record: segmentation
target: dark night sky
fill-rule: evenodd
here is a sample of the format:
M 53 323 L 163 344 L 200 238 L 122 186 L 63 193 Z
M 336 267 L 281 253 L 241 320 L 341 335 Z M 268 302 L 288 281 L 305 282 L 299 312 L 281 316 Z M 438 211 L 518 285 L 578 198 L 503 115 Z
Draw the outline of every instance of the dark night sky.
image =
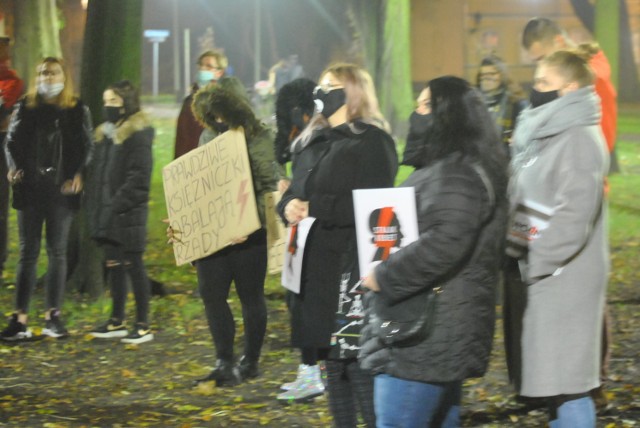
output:
M 224 49 L 237 76 L 249 87 L 254 83 L 254 11 L 256 1 L 261 1 L 261 79 L 267 78 L 269 68 L 281 58 L 296 53 L 308 76 L 315 80 L 324 67 L 333 61 L 348 59 L 345 53 L 349 46 L 350 31 L 346 16 L 344 3 L 339 0 L 178 0 L 178 25 L 180 29 L 180 52 L 183 57 L 183 30 L 188 27 L 191 31 L 191 63 L 194 64 L 201 50 L 198 40 L 205 32 L 208 27 L 213 27 L 216 46 Z M 144 0 L 144 29 L 164 29 L 173 30 L 173 0 Z M 160 92 L 173 92 L 173 34 L 160 47 Z M 151 88 L 152 49 L 150 43 L 145 42 L 143 49 L 143 91 L 148 92 Z M 192 65 L 192 76 L 196 67 Z M 181 64 L 181 82 L 183 81 Z

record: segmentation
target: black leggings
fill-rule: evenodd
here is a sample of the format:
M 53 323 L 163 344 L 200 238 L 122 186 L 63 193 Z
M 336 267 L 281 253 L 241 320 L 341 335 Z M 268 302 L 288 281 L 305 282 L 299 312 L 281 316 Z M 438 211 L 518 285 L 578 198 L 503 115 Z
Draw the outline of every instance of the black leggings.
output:
M 329 403 L 335 426 L 339 428 L 356 428 L 358 423 L 358 410 L 366 426 L 372 428 L 376 426 L 373 395 L 374 385 L 372 374 L 368 371 L 361 369 L 356 359 L 346 360 L 326 360 L 327 377 L 328 381 Z
M 235 332 L 234 318 L 227 301 L 232 280 L 235 284 L 236 290 L 241 302 L 245 333 L 244 338 L 244 355 L 251 361 L 258 361 L 266 330 L 267 312 L 264 291 L 264 283 L 267 267 L 266 232 L 262 229 L 249 236 L 248 240 L 241 244 L 233 245 L 221 251 L 196 262 L 199 291 L 204 304 L 209 327 L 216 348 L 217 358 L 227 361 L 232 361 Z
M 129 276 L 134 294 L 136 307 L 136 322 L 148 326 L 148 318 L 150 294 L 150 286 L 143 261 L 143 252 L 124 252 L 120 246 L 105 245 L 106 266 L 109 274 L 109 281 L 113 303 L 111 318 L 121 321 L 125 320 L 125 308 L 127 296 L 127 275 Z

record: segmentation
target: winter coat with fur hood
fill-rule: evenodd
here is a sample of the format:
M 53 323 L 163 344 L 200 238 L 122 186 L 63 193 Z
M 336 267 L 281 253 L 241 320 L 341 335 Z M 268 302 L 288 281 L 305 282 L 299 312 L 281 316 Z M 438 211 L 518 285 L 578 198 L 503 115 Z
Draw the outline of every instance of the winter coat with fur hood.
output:
M 86 198 L 91 237 L 99 242 L 121 245 L 126 252 L 143 252 L 146 244 L 146 227 L 151 176 L 153 163 L 152 152 L 152 144 L 154 136 L 154 130 L 144 113 L 138 111 L 116 127 L 113 123 L 105 122 L 96 129 L 96 141 L 89 183 L 86 190 Z

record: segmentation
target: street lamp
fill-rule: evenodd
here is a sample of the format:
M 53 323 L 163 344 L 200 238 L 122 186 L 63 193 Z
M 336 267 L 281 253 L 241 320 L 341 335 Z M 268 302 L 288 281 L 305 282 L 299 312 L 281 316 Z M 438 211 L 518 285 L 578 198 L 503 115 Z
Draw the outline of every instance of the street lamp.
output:
M 159 44 L 165 41 L 170 34 L 170 30 L 144 30 L 144 37 L 148 39 L 153 45 L 153 87 L 152 94 L 155 98 L 158 94 L 158 80 L 159 48 Z

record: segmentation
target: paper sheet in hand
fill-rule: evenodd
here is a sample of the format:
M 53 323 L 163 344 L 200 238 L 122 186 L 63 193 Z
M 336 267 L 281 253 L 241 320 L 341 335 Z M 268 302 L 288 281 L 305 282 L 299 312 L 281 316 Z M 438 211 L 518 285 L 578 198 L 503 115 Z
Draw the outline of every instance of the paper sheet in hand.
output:
M 415 192 L 413 187 L 403 187 L 399 188 L 373 189 L 361 189 L 353 191 L 355 221 L 357 240 L 359 269 L 362 277 L 368 276 L 375 266 L 403 247 L 417 240 L 419 236 L 415 198 Z
M 292 238 L 292 232 L 293 228 L 291 226 L 287 228 L 287 244 L 284 263 L 282 270 L 281 282 L 284 287 L 297 294 L 301 293 L 300 292 L 302 268 L 305 245 L 308 236 L 315 219 L 312 217 L 308 217 L 298 223 L 296 232 Z

